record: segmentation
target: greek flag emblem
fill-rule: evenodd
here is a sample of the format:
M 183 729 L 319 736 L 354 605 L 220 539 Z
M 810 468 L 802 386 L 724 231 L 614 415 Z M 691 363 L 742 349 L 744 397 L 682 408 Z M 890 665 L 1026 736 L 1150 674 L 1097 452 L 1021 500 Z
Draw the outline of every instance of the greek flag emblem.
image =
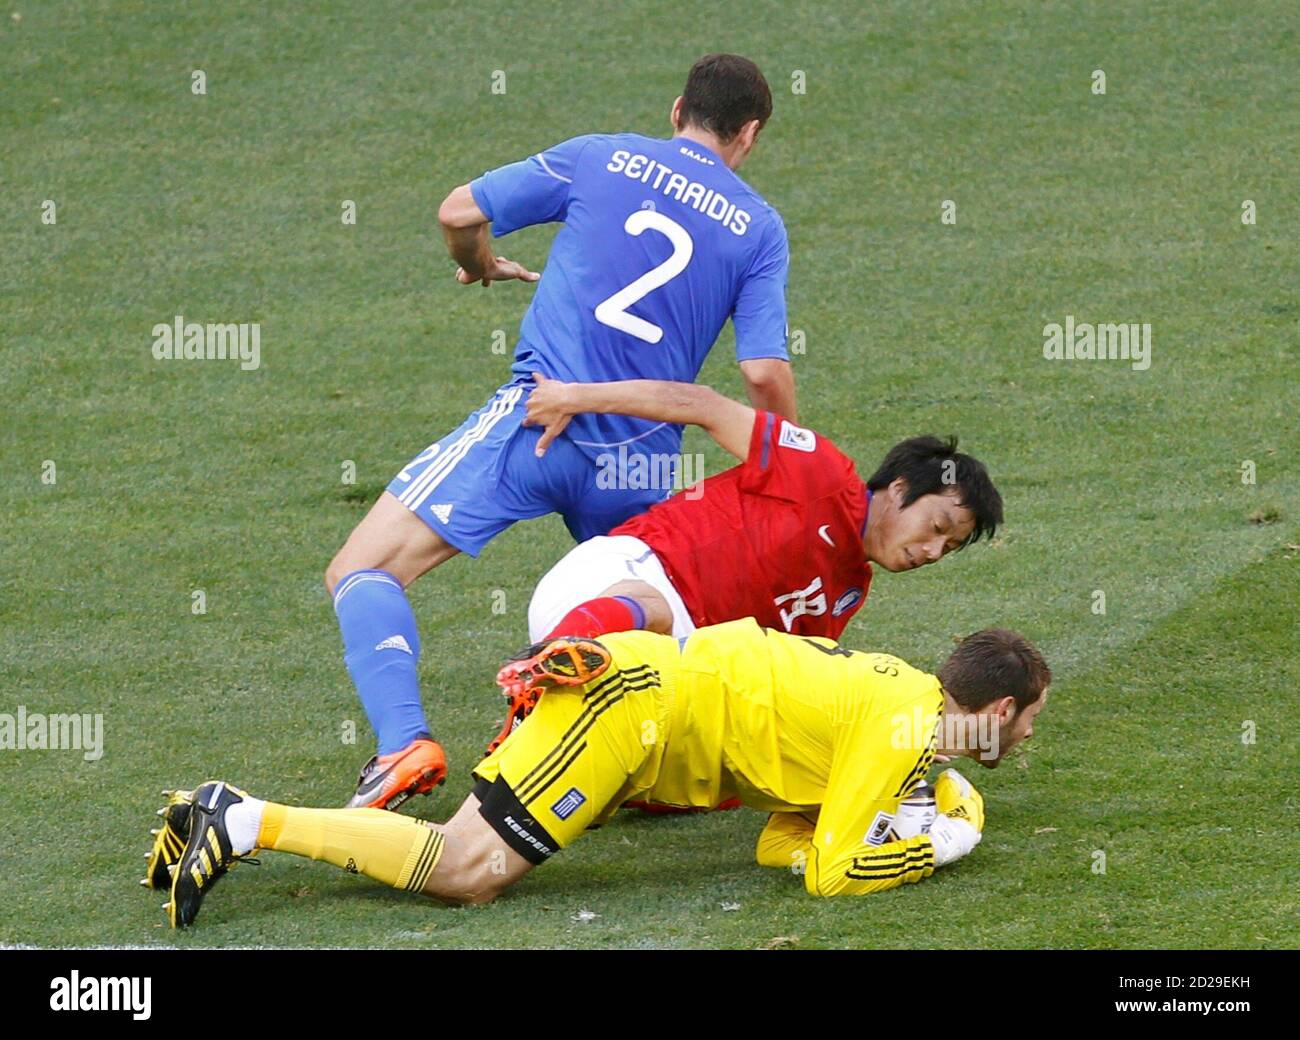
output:
M 554 815 L 561 820 L 567 820 L 587 799 L 578 788 L 572 787 L 550 808 Z

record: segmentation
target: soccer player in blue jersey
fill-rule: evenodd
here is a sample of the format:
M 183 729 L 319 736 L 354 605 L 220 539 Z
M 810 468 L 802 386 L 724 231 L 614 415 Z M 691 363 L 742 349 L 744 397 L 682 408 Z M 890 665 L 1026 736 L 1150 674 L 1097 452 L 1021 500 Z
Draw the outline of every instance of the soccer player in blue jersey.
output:
M 578 415 L 541 459 L 534 451 L 542 431 L 521 425 L 534 373 L 569 382 L 647 379 L 693 382 L 727 319 L 734 325 L 737 357 L 751 402 L 760 409 L 797 419 L 786 341 L 787 238 L 779 215 L 737 175 L 771 113 L 771 91 L 755 64 L 736 55 L 714 54 L 696 61 L 670 113 L 674 135 L 666 141 L 630 133 L 581 135 L 452 190 L 438 216 L 461 284 L 516 280 L 539 283 L 521 326 L 510 380 L 458 428 L 421 452 L 397 475 L 330 564 L 326 576 L 343 636 L 346 664 L 378 738 L 378 752 L 363 770 L 350 806 L 394 809 L 413 794 L 426 793 L 446 776 L 446 761 L 423 712 L 417 678 L 419 641 L 405 586 L 461 551 L 476 556 L 489 540 L 516 521 L 558 512 L 578 542 L 604 533 L 665 497 L 669 489 L 598 488 L 598 455 L 612 451 L 677 458 L 682 426 L 611 415 Z M 547 221 L 562 223 L 541 276 L 494 253 L 488 238 Z

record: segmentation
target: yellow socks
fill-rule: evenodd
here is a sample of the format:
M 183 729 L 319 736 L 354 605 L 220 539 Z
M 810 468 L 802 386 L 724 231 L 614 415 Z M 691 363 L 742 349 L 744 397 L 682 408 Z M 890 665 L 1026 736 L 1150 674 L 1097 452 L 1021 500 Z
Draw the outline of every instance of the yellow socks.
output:
M 330 863 L 353 873 L 360 873 L 399 889 L 419 892 L 438 863 L 445 845 L 444 835 L 417 820 L 378 809 L 318 809 L 293 807 L 267 802 L 263 812 L 257 843 L 258 847 L 286 852 Z

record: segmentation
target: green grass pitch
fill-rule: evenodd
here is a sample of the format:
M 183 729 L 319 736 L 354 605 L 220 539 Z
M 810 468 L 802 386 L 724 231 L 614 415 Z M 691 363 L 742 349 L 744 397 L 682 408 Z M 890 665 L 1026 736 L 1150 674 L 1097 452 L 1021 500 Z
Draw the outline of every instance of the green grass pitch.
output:
M 0 943 L 463 947 L 1125 947 L 1297 947 L 1295 714 L 1300 705 L 1300 395 L 1297 376 L 1300 113 L 1294 94 L 1300 43 L 1293 4 L 1120 2 L 803 4 L 462 6 L 331 2 L 294 6 L 12 1 L 0 14 L 0 458 L 0 710 L 103 713 L 104 755 L 0 749 Z M 753 865 L 757 812 L 653 820 L 625 813 L 485 909 L 447 910 L 317 864 L 274 854 L 222 882 L 191 934 L 169 933 L 155 895 L 137 887 L 159 789 L 220 776 L 276 800 L 340 805 L 371 747 L 320 577 L 329 558 L 395 470 L 486 399 L 508 372 L 493 333 L 513 338 L 531 290 L 455 286 L 436 226 L 436 205 L 454 184 L 569 136 L 598 129 L 667 133 L 667 110 L 695 57 L 722 48 L 754 57 L 774 87 L 775 113 L 743 175 L 782 212 L 792 240 L 790 303 L 802 416 L 871 467 L 899 437 L 953 431 L 989 465 L 1008 503 L 1000 537 L 908 578 L 881 574 L 845 642 L 937 667 L 952 637 L 993 623 L 1019 628 L 1041 645 L 1058 678 L 1031 745 L 996 773 L 971 773 L 988 800 L 988 831 L 975 855 L 920 885 L 860 900 L 813 900 L 792 876 Z M 501 713 L 491 673 L 524 639 L 529 589 L 569 542 L 554 518 L 511 529 L 476 562 L 460 558 L 414 586 L 426 704 L 453 763 L 449 784 L 407 810 L 442 819 L 469 790 L 468 771 Z M 261 368 L 153 360 L 151 326 L 179 314 L 196 321 L 261 322 Z M 1044 359 L 1043 326 L 1070 316 L 1089 322 L 1150 322 L 1152 365 Z M 505 241 L 505 255 L 539 266 L 553 232 L 534 228 Z M 726 333 L 701 379 L 739 395 Z M 686 441 L 717 472 L 725 461 L 696 430 Z

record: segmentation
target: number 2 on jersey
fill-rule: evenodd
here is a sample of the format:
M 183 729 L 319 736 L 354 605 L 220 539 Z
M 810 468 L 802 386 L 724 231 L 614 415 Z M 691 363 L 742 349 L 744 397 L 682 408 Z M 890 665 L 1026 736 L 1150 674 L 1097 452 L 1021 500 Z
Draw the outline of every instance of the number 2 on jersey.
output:
M 693 241 L 685 228 L 668 217 L 654 210 L 636 210 L 625 220 L 624 231 L 637 237 L 647 230 L 658 231 L 668 238 L 673 247 L 673 252 L 667 259 L 597 305 L 594 312 L 596 320 L 655 345 L 663 338 L 663 328 L 630 313 L 626 310 L 655 289 L 665 284 L 683 271 L 693 255 Z

